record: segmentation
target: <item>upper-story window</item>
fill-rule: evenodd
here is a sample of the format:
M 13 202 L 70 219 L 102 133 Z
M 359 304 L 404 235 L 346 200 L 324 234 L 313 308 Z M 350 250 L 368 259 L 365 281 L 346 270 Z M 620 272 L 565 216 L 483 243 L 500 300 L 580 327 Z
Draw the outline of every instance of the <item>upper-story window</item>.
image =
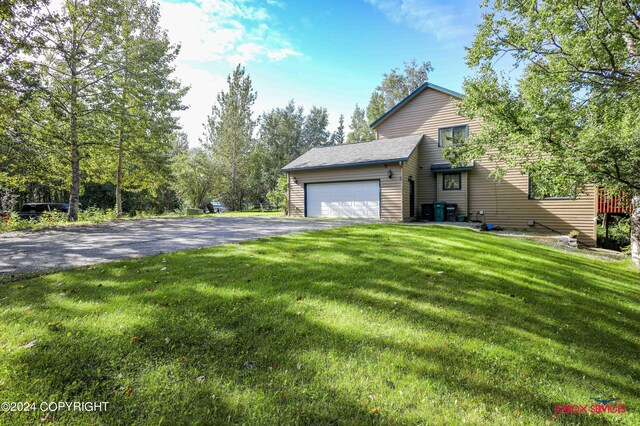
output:
M 438 146 L 443 147 L 466 142 L 468 135 L 468 125 L 461 125 L 463 126 L 458 126 L 443 128 L 439 128 L 439 135 Z

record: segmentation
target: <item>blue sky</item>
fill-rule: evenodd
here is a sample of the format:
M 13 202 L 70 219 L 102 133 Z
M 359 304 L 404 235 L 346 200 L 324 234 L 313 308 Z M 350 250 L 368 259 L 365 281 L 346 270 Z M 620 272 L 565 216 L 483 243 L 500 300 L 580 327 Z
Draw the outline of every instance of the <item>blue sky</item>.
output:
M 185 101 L 191 108 L 181 114 L 181 122 L 193 146 L 202 133 L 202 125 L 219 91 L 226 86 L 226 77 L 237 63 L 242 63 L 251 76 L 259 97 L 254 108 L 257 115 L 274 107 L 283 106 L 292 98 L 306 109 L 313 105 L 329 108 L 331 130 L 336 128 L 339 114 L 344 114 L 347 124 L 356 102 L 365 107 L 371 93 L 384 73 L 408 60 L 431 61 L 435 69 L 428 80 L 453 90 L 460 90 L 463 78 L 470 73 L 464 62 L 465 46 L 470 45 L 481 13 L 478 1 L 406 0 L 296 0 L 160 0 L 163 26 L 168 29 L 172 41 L 181 43 L 182 47 L 177 66 L 177 77 L 193 87 Z

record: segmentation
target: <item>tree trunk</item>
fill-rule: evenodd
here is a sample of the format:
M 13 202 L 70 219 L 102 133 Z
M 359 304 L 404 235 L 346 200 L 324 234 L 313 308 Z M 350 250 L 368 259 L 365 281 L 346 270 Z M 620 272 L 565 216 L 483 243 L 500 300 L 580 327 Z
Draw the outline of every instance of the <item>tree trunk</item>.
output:
M 118 217 L 122 215 L 123 211 L 122 204 L 122 178 L 123 156 L 123 140 L 122 127 L 119 132 L 118 151 L 118 159 L 116 181 L 116 189 L 115 193 L 116 199 L 116 214 Z
M 69 211 L 68 215 L 70 220 L 74 221 L 78 221 L 79 203 L 80 181 L 79 153 L 77 139 L 77 132 L 74 115 L 72 116 L 70 137 L 71 141 L 71 172 L 72 170 L 69 204 Z
M 77 121 L 78 117 L 78 78 L 77 61 L 78 47 L 75 21 L 72 26 L 72 50 L 67 60 L 69 67 L 71 79 L 69 105 L 69 143 L 71 151 L 71 182 L 68 218 L 73 221 L 78 221 L 80 184 L 80 157 L 78 135 L 78 125 Z
M 71 150 L 71 183 L 69 203 L 69 210 L 68 215 L 70 220 L 74 221 L 78 221 L 80 184 L 80 157 L 78 140 L 77 117 L 77 84 L 75 78 L 75 69 L 72 67 L 72 81 L 71 94 L 70 129 L 69 138 Z
M 631 252 L 632 260 L 635 265 L 640 266 L 640 191 L 633 192 L 632 201 L 632 209 L 630 221 L 630 238 Z

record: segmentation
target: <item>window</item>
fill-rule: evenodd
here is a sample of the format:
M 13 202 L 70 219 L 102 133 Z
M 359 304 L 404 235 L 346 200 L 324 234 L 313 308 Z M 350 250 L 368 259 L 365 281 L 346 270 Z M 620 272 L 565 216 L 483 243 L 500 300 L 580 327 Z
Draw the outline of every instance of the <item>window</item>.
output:
M 468 135 L 468 126 L 465 125 L 461 126 L 443 128 L 439 129 L 439 137 L 438 146 L 443 147 L 466 142 Z
M 448 173 L 443 175 L 443 191 L 452 190 L 461 190 L 461 173 Z
M 566 188 L 548 188 L 541 183 L 537 183 L 535 179 L 530 176 L 529 177 L 528 189 L 529 188 L 528 198 L 532 200 L 555 199 L 555 200 L 574 199 L 576 198 L 576 191 L 567 190 Z

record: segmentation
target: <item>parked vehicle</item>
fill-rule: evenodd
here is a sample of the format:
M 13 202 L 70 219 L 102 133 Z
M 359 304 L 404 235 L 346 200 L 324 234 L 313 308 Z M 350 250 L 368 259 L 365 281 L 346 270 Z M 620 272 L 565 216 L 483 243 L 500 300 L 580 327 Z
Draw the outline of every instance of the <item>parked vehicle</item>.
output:
M 211 201 L 205 205 L 205 212 L 208 213 L 221 213 L 227 211 L 227 209 L 221 202 L 215 201 Z
M 20 219 L 36 219 L 41 217 L 44 213 L 51 212 L 69 213 L 69 203 L 28 203 L 23 205 L 19 213 Z

